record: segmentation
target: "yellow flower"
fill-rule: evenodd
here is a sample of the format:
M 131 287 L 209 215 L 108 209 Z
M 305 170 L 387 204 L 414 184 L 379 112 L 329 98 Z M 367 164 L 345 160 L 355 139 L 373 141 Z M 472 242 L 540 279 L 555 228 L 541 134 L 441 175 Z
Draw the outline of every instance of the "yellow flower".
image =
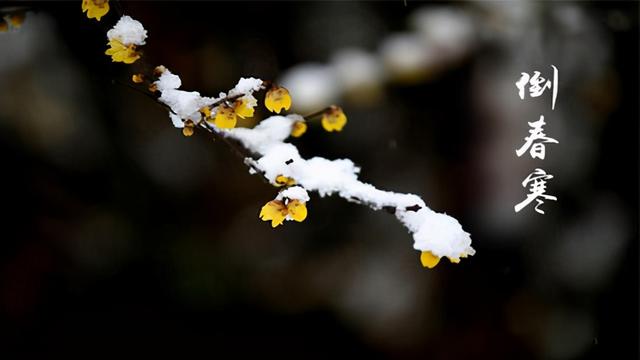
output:
M 131 64 L 140 58 L 140 55 L 136 51 L 136 46 L 133 44 L 126 46 L 121 42 L 117 40 L 113 39 L 108 42 L 108 45 L 111 47 L 105 51 L 105 54 L 111 56 L 113 62 L 122 62 L 127 64 Z
M 267 92 L 265 98 L 265 105 L 270 112 L 280 113 L 282 109 L 288 110 L 291 106 L 291 98 L 287 89 L 283 87 L 277 86 L 272 86 Z
M 218 106 L 216 114 L 214 119 L 214 123 L 218 128 L 225 129 L 230 129 L 235 127 L 237 121 L 236 114 L 233 108 L 226 105 L 227 104 L 223 104 Z
M 108 13 L 109 9 L 109 5 L 108 0 L 82 0 L 82 11 L 87 13 L 87 18 L 94 18 L 99 21 L 102 17 Z
M 323 113 L 321 122 L 324 129 L 329 132 L 336 131 L 341 131 L 347 122 L 347 118 L 343 111 L 340 107 L 336 106 L 331 106 L 328 110 Z
M 254 107 L 256 104 L 255 100 L 252 96 L 251 98 L 245 96 L 236 100 L 234 103 L 234 110 L 237 116 L 241 117 L 243 119 L 252 117 L 254 114 Z
M 291 136 L 296 137 L 300 137 L 305 133 L 307 129 L 307 125 L 306 122 L 302 121 L 297 121 L 293 123 L 291 132 Z
M 273 200 L 264 205 L 261 210 L 259 217 L 264 221 L 271 221 L 271 226 L 274 228 L 283 223 L 288 216 L 295 221 L 301 222 L 307 218 L 307 211 L 306 204 L 299 200 L 295 199 L 290 201 L 286 204 L 280 200 Z
M 440 257 L 434 255 L 432 252 L 428 251 L 422 251 L 420 258 L 421 262 L 424 267 L 432 268 L 436 266 L 439 262 L 440 261 Z
M 290 186 L 295 184 L 296 183 L 294 179 L 292 178 L 281 175 L 279 175 L 275 178 L 275 182 L 277 186 Z

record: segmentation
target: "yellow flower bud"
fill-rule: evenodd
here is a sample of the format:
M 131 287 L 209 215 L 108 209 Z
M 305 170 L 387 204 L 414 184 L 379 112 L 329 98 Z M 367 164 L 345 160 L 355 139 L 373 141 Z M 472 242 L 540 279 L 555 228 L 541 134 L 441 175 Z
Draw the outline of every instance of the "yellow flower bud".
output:
M 294 179 L 292 178 L 281 175 L 279 175 L 275 178 L 275 182 L 277 186 L 290 186 L 295 184 L 296 183 Z
M 341 131 L 347 122 L 347 118 L 343 111 L 340 107 L 336 106 L 331 106 L 328 110 L 323 113 L 321 122 L 324 129 L 329 132 L 336 131 Z
M 136 74 L 132 75 L 132 81 L 137 84 L 142 83 L 144 80 L 144 75 L 142 74 Z
M 82 0 L 82 11 L 87 13 L 87 18 L 94 18 L 99 21 L 102 17 L 108 13 L 109 9 L 109 4 L 108 0 Z
M 193 135 L 194 133 L 194 129 L 193 127 L 189 127 L 185 126 L 182 130 L 182 134 L 186 137 L 189 137 Z
M 436 256 L 432 253 L 429 251 L 422 251 L 420 259 L 423 266 L 425 267 L 432 268 L 436 266 L 439 262 L 440 261 L 440 257 Z
M 296 137 L 300 137 L 305 133 L 307 129 L 307 125 L 306 122 L 302 121 L 297 121 L 293 123 L 291 132 L 291 136 Z
M 291 106 L 291 98 L 287 89 L 283 87 L 273 86 L 267 92 L 265 98 L 265 105 L 270 112 L 280 113 L 282 109 L 288 110 Z
M 193 135 L 194 134 L 195 126 L 194 122 L 191 120 L 186 120 L 183 127 L 182 132 L 184 136 L 189 137 Z

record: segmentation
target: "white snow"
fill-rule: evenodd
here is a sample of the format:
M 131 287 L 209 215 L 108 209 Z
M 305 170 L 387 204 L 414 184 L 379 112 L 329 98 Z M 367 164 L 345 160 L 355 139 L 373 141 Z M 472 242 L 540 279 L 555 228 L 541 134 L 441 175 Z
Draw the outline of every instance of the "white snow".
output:
M 190 92 L 177 89 L 181 86 L 181 78 L 165 68 L 157 81 L 154 82 L 161 94 L 158 100 L 169 106 L 174 114 L 170 114 L 171 119 L 174 126 L 179 128 L 183 127 L 182 120 L 191 120 L 197 123 L 202 117 L 199 111 L 202 107 L 212 104 L 216 99 L 201 96 L 199 92 Z
M 176 115 L 183 119 L 190 119 L 197 122 L 201 120 L 201 116 L 199 110 L 210 103 L 206 98 L 201 97 L 199 93 L 194 91 L 190 92 L 179 90 L 168 89 L 161 93 L 159 100 L 169 106 Z
M 243 96 L 239 99 L 246 101 L 246 106 L 253 108 L 256 106 L 257 106 L 258 102 L 256 98 L 251 94 L 248 94 Z
M 160 93 L 159 101 L 169 106 L 174 114 L 169 114 L 174 126 L 180 128 L 184 127 L 183 120 L 189 119 L 197 123 L 203 119 L 199 110 L 227 96 L 225 93 L 221 92 L 219 98 L 202 97 L 199 92 L 179 90 L 182 83 L 180 77 L 174 74 L 169 70 L 163 67 L 161 75 L 154 83 Z M 257 105 L 257 100 L 252 94 L 253 91 L 259 90 L 262 84 L 262 80 L 254 78 L 241 78 L 237 85 L 229 92 L 229 96 L 245 94 L 242 98 L 247 100 L 247 106 L 254 107 Z M 215 108 L 211 111 L 215 114 Z
M 371 185 L 357 180 L 360 169 L 349 159 L 330 160 L 319 157 L 303 159 L 294 145 L 285 142 L 290 133 L 292 124 L 297 120 L 296 116 L 273 116 L 264 120 L 253 129 L 237 128 L 224 131 L 225 135 L 240 141 L 245 147 L 260 157 L 251 163 L 273 184 L 277 176 L 282 175 L 293 178 L 299 186 L 287 189 L 278 195 L 278 199 L 291 196 L 300 196 L 297 189 L 318 192 L 321 197 L 335 194 L 349 201 L 362 203 L 376 210 L 386 207 L 395 208 L 395 215 L 413 235 L 415 250 L 429 251 L 438 256 L 446 256 L 453 259 L 474 254 L 469 234 L 464 231 L 457 220 L 445 214 L 441 214 L 429 209 L 421 198 L 416 195 L 391 192 L 380 190 Z M 419 209 L 406 209 L 417 205 Z M 297 192 L 294 195 L 286 191 Z
M 229 90 L 229 96 L 234 96 L 242 94 L 250 94 L 255 91 L 259 91 L 262 85 L 262 80 L 255 78 L 252 77 L 248 78 L 240 78 L 240 79 L 233 89 Z
M 172 89 L 178 89 L 182 85 L 181 80 L 179 76 L 172 73 L 168 69 L 164 68 L 162 73 L 158 80 L 154 82 L 158 90 L 162 92 Z
M 184 123 L 182 119 L 178 116 L 173 113 L 169 113 L 170 118 L 174 127 L 179 128 L 184 128 Z
M 129 16 L 125 15 L 119 19 L 115 26 L 106 33 L 109 40 L 117 40 L 126 45 L 134 44 L 135 45 L 144 45 L 147 36 L 147 32 L 139 21 L 135 20 Z
M 282 200 L 285 198 L 292 200 L 299 200 L 303 202 L 306 202 L 310 200 L 310 198 L 306 190 L 299 186 L 294 186 L 284 190 L 280 192 L 276 198 L 278 200 Z

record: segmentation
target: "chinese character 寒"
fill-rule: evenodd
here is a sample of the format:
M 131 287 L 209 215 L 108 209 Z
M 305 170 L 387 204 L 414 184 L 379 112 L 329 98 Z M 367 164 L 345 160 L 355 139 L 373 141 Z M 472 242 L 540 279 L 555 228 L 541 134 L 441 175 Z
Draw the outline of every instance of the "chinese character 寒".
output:
M 558 199 L 554 196 L 546 194 L 546 184 L 547 180 L 552 179 L 553 175 L 548 174 L 543 170 L 537 167 L 532 173 L 528 175 L 526 179 L 522 183 L 522 185 L 525 189 L 530 182 L 531 184 L 529 190 L 530 192 L 525 200 L 514 206 L 515 212 L 518 212 L 534 200 L 538 203 L 535 207 L 535 211 L 544 215 L 544 211 L 538 207 L 543 204 L 545 200 L 551 200 L 555 201 Z

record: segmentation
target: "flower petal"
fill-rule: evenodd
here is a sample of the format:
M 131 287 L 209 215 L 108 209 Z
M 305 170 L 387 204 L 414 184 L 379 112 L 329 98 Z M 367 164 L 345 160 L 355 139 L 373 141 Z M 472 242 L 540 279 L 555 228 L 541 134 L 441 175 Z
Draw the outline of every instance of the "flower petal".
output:
M 282 201 L 276 200 L 272 200 L 263 206 L 259 215 L 260 218 L 264 221 L 272 221 L 272 227 L 274 228 L 283 223 L 287 215 L 287 208 Z
M 218 107 L 214 120 L 214 124 L 219 128 L 224 129 L 230 129 L 235 127 L 237 121 L 236 114 L 233 108 L 223 104 Z
M 290 201 L 287 205 L 288 212 L 291 218 L 296 221 L 301 222 L 305 220 L 307 216 L 307 211 L 306 204 L 299 200 L 295 199 Z

